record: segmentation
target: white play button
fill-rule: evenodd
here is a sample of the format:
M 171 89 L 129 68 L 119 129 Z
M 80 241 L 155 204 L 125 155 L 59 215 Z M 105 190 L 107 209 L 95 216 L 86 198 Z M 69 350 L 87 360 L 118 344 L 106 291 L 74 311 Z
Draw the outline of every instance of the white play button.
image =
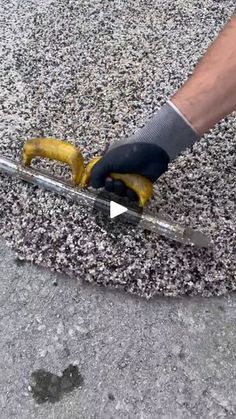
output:
M 117 202 L 111 201 L 110 202 L 110 218 L 114 218 L 120 215 L 128 210 L 127 208 L 122 205 L 118 204 Z

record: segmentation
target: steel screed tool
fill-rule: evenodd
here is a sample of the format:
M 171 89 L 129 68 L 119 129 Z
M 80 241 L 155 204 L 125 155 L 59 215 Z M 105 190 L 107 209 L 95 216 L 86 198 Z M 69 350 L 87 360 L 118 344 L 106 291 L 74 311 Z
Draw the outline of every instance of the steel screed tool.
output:
M 0 172 L 19 178 L 27 182 L 56 193 L 81 205 L 87 207 L 95 207 L 99 210 L 108 213 L 110 205 L 110 200 L 91 192 L 86 189 L 89 183 L 91 169 L 96 162 L 101 157 L 96 157 L 86 166 L 84 166 L 84 161 L 79 149 L 71 144 L 59 140 L 46 138 L 28 140 L 25 144 L 23 151 L 23 163 L 14 161 L 0 156 Z M 145 209 L 141 214 L 133 208 L 128 208 L 119 219 L 128 223 L 135 224 L 140 228 L 145 229 L 186 245 L 195 246 L 199 248 L 206 248 L 212 245 L 210 238 L 204 234 L 189 227 L 184 227 L 172 222 L 165 220 L 161 217 L 148 214 Z M 65 181 L 42 171 L 28 167 L 32 159 L 37 156 L 44 157 L 60 161 L 66 163 L 71 167 L 72 173 L 72 182 Z M 153 191 L 152 184 L 149 180 L 140 175 L 132 174 L 122 174 L 110 173 L 111 178 L 122 180 L 126 185 L 137 193 L 139 201 L 139 205 L 143 207 L 151 196 Z

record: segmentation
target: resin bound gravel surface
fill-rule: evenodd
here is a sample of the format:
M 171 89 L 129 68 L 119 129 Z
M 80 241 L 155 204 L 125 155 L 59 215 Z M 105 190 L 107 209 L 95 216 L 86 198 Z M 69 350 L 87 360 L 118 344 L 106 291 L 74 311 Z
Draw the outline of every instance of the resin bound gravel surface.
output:
M 235 1 L 113 1 L 23 1 L 1 1 L 0 72 L 0 155 L 20 160 L 23 142 L 31 137 L 48 136 L 64 139 L 80 147 L 87 161 L 115 140 L 133 133 L 177 90 L 192 71 L 197 61 L 235 10 Z M 0 222 L 1 234 L 9 245 L 16 250 L 18 257 L 89 282 L 121 288 L 148 298 L 156 294 L 170 295 L 201 294 L 206 296 L 223 294 L 236 289 L 235 226 L 235 162 L 236 134 L 235 114 L 221 123 L 190 150 L 183 154 L 157 183 L 155 196 L 148 208 L 155 215 L 159 210 L 167 217 L 205 232 L 212 238 L 214 245 L 211 250 L 192 249 L 128 226 L 115 225 L 110 232 L 88 211 L 55 195 L 6 176 L 0 175 Z M 68 168 L 53 162 L 38 159 L 33 165 L 66 177 L 70 175 Z

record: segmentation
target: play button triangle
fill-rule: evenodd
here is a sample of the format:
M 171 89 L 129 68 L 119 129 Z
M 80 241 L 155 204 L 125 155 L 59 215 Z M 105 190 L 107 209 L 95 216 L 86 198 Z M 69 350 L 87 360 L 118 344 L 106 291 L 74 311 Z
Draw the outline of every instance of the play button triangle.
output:
M 127 211 L 128 209 L 122 205 L 118 204 L 117 202 L 111 201 L 110 202 L 110 217 L 111 219 L 116 217 Z

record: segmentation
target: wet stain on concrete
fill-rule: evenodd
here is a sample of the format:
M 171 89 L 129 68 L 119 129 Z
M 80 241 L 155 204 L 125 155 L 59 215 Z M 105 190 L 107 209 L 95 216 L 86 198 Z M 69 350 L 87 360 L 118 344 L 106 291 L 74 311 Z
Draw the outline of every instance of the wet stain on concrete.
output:
M 108 394 L 108 398 L 110 401 L 114 401 L 115 400 L 115 396 L 110 392 Z
M 84 381 L 82 376 L 79 372 L 78 367 L 71 364 L 63 371 L 61 376 L 56 375 L 50 372 L 40 369 L 33 372 L 31 376 L 32 380 L 31 389 L 33 396 L 37 403 L 42 403 L 49 402 L 53 403 L 58 402 L 62 398 L 65 393 L 68 393 L 77 388 L 82 386 Z

